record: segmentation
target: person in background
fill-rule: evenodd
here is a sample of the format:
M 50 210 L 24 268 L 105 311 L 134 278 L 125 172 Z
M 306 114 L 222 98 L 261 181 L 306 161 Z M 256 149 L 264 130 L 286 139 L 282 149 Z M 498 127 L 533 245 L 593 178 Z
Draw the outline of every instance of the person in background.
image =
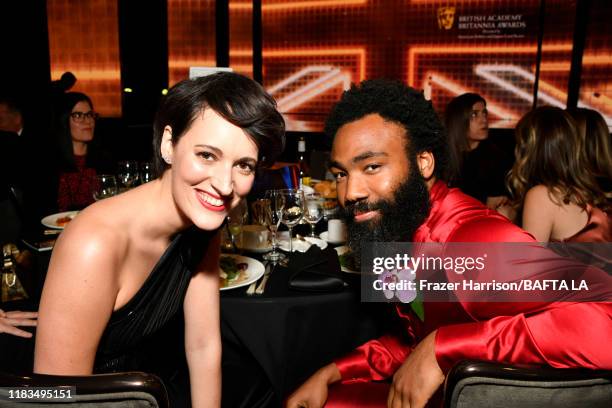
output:
M 287 408 L 350 407 L 424 407 L 444 382 L 446 372 L 461 360 L 472 359 L 518 364 L 533 364 L 564 368 L 576 367 L 612 369 L 612 351 L 597 339 L 612 337 L 612 277 L 597 268 L 587 268 L 573 260 L 555 256 L 546 248 L 535 244 L 533 237 L 496 212 L 455 188 L 448 188 L 444 176 L 447 164 L 445 131 L 432 106 L 420 92 L 399 82 L 368 80 L 346 91 L 327 119 L 325 131 L 333 139 L 330 168 L 336 179 L 339 205 L 344 209 L 349 234 L 348 245 L 357 255 L 363 242 L 449 243 L 448 248 L 454 243 L 522 243 L 531 253 L 504 251 L 504 262 L 513 272 L 519 261 L 522 268 L 530 267 L 534 276 L 545 280 L 560 271 L 566 273 L 581 272 L 592 274 L 603 286 L 589 290 L 582 302 L 563 301 L 539 302 L 497 302 L 493 301 L 423 302 L 424 320 L 420 319 L 407 303 L 395 303 L 398 325 L 378 339 L 372 340 L 318 370 L 287 399 Z M 456 279 L 459 275 L 447 270 L 444 276 L 449 280 Z
M 445 114 L 445 124 L 448 136 L 450 162 L 448 179 L 450 186 L 459 188 L 465 193 L 477 199 L 492 209 L 501 210 L 504 215 L 511 216 L 504 206 L 508 203 L 508 192 L 505 185 L 505 177 L 512 165 L 512 157 L 494 144 L 489 141 L 488 113 L 485 99 L 476 93 L 466 93 L 456 97 L 448 104 Z
M 602 190 L 608 192 L 612 191 L 612 143 L 608 126 L 600 113 L 594 110 L 585 108 L 570 109 L 569 112 L 577 124 L 577 131 L 584 145 L 588 162 L 592 168 L 595 176 Z
M 94 110 L 92 101 L 87 95 L 77 92 L 68 92 L 62 96 L 57 114 L 57 125 L 55 132 L 58 145 L 58 172 L 57 209 L 61 211 L 82 209 L 92 203 L 97 171 L 110 171 L 111 159 L 93 145 L 96 122 L 98 115 Z
M 17 208 L 18 201 L 16 197 L 22 198 L 24 190 L 29 179 L 31 154 L 28 144 L 29 140 L 28 132 L 24 132 L 24 120 L 21 105 L 14 96 L 0 96 L 0 151 L 2 155 L 0 162 L 0 245 L 10 242 L 18 242 L 24 227 L 25 221 L 21 216 L 23 208 Z
M 603 191 L 596 179 L 587 155 L 587 150 L 583 138 L 579 137 L 576 125 L 570 114 L 559 108 L 544 106 L 527 113 L 518 123 L 515 131 L 516 135 L 515 163 L 511 171 L 508 181 L 513 197 L 515 207 L 522 213 L 522 227 L 533 235 L 539 242 L 579 240 L 590 242 L 599 241 L 607 241 L 612 238 L 611 223 L 609 219 L 610 201 L 612 193 Z
M 116 196 L 98 201 L 81 212 L 62 233 L 54 248 L 41 299 L 36 340 L 34 372 L 47 374 L 82 375 L 102 372 L 140 370 L 160 375 L 168 390 L 174 407 L 187 406 L 190 395 L 194 407 L 220 406 L 221 348 L 219 312 L 219 279 L 220 229 L 229 213 L 249 193 L 257 166 L 273 163 L 284 147 L 284 122 L 273 99 L 253 80 L 238 74 L 223 72 L 181 82 L 172 87 L 162 101 L 154 122 L 153 147 L 158 178 Z M 82 104 L 77 110 L 85 111 L 92 105 Z
M 0 97 L 0 131 L 11 132 L 15 133 L 20 136 L 23 130 L 23 118 L 21 110 L 18 105 L 13 99 L 6 97 Z

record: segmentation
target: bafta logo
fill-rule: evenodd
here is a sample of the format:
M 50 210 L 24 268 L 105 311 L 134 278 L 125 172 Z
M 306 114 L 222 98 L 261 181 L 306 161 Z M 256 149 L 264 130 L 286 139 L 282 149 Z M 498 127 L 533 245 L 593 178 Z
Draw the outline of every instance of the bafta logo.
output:
M 438 25 L 440 29 L 450 30 L 454 22 L 455 10 L 455 6 L 449 6 L 443 7 L 438 8 L 437 13 Z

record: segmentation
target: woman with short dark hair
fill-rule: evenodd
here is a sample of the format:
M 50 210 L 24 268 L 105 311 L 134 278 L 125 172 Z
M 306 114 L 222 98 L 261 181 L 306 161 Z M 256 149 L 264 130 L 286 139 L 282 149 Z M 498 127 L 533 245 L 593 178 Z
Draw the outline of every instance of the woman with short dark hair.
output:
M 284 146 L 284 122 L 273 99 L 254 81 L 235 73 L 219 73 L 205 77 L 183 81 L 173 87 L 161 103 L 154 125 L 154 149 L 159 178 L 114 197 L 96 202 L 78 215 L 63 232 L 54 249 L 40 304 L 34 370 L 39 373 L 74 375 L 139 369 L 160 375 L 174 396 L 185 397 L 185 390 L 172 390 L 178 370 L 167 365 L 178 364 L 185 359 L 171 343 L 160 346 L 159 335 L 163 334 L 162 341 L 174 341 L 183 337 L 174 331 L 174 324 L 184 316 L 184 341 L 193 406 L 220 406 L 221 348 L 219 321 L 219 276 L 220 228 L 229 213 L 250 191 L 258 164 L 273 162 Z M 153 367 L 163 361 L 164 367 Z

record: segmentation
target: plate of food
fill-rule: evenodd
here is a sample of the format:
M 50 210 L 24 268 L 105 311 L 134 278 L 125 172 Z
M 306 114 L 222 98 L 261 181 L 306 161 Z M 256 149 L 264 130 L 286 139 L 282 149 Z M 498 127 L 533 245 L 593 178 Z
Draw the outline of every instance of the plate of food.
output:
M 327 248 L 328 244 L 323 240 L 316 238 L 308 236 L 303 236 L 305 237 L 293 238 L 292 243 L 292 248 L 294 253 L 296 251 L 301 252 L 305 252 L 313 245 L 317 245 L 321 249 Z M 289 236 L 279 241 L 279 248 L 285 251 L 289 251 Z
M 340 264 L 342 272 L 359 274 L 360 272 L 358 267 L 357 267 L 354 254 L 349 247 L 345 245 L 346 246 L 341 246 L 334 248 L 338 254 Z
M 74 219 L 80 211 L 67 211 L 46 216 L 40 221 L 44 226 L 48 228 L 59 229 L 64 229 L 66 225 Z
M 260 262 L 252 258 L 234 254 L 222 254 L 220 257 L 220 290 L 226 290 L 233 289 L 249 285 L 263 276 L 265 269 L 264 265 Z

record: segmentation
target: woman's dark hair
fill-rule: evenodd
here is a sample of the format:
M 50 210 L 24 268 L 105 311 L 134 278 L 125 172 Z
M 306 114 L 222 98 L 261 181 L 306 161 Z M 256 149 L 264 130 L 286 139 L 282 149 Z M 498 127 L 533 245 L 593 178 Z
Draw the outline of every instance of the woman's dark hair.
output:
M 78 92 L 69 92 L 62 95 L 59 101 L 59 105 L 56 111 L 56 126 L 55 131 L 59 152 L 59 165 L 61 170 L 68 171 L 72 171 L 76 170 L 72 139 L 70 127 L 70 115 L 75 105 L 82 101 L 86 102 L 94 109 L 91 99 L 85 94 Z M 90 157 L 88 150 L 88 158 Z
M 451 185 L 458 180 L 463 164 L 463 154 L 469 150 L 468 135 L 470 124 L 470 119 L 473 107 L 476 103 L 481 102 L 486 105 L 485 99 L 479 95 L 474 93 L 465 93 L 456 97 L 450 101 L 446 108 L 445 115 L 445 124 L 448 136 L 449 164 L 449 176 L 448 180 Z
M 515 132 L 516 136 L 515 163 L 508 177 L 508 186 L 512 193 L 515 207 L 520 208 L 529 189 L 537 185 L 546 186 L 552 201 L 559 205 L 573 203 L 584 209 L 589 205 L 605 209 L 609 207 L 609 198 L 601 190 L 593 175 L 589 165 L 583 143 L 577 132 L 576 125 L 571 116 L 560 108 L 544 106 L 527 113 L 518 123 Z
M 325 133 L 333 139 L 338 130 L 346 124 L 360 119 L 370 114 L 378 114 L 383 118 L 399 125 L 406 130 L 407 148 L 406 154 L 410 162 L 413 163 L 417 154 L 428 151 L 432 153 L 435 159 L 435 169 L 434 174 L 440 179 L 444 179 L 446 175 L 447 160 L 446 139 L 444 128 L 432 106 L 431 102 L 426 100 L 421 92 L 409 87 L 398 81 L 379 79 L 362 81 L 359 85 L 352 84 L 351 89 L 344 92 L 340 101 L 335 105 L 326 122 Z
M 259 160 L 262 165 L 272 164 L 284 149 L 285 141 L 285 124 L 281 114 L 277 111 L 274 99 L 256 82 L 239 74 L 227 72 L 221 72 L 210 75 L 181 81 L 171 88 L 162 101 L 155 118 L 153 130 L 153 145 L 154 167 L 158 176 L 162 174 L 169 165 L 161 157 L 160 147 L 165 126 L 172 128 L 172 142 L 174 146 L 188 130 L 198 115 L 208 108 L 213 110 L 229 122 L 242 129 L 253 139 L 259 150 Z

